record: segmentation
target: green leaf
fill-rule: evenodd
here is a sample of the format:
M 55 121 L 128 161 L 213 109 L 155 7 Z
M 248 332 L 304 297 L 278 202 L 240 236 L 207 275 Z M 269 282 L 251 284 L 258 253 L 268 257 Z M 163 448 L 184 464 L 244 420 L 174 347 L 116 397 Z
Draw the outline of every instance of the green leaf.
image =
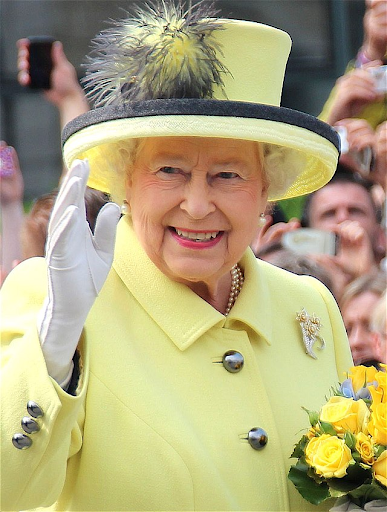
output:
M 336 490 L 332 488 L 329 488 L 330 494 L 332 498 L 339 498 L 343 496 L 346 496 L 346 493 L 341 491 Z
M 320 429 L 323 434 L 330 434 L 328 435 L 336 436 L 337 434 L 334 428 L 331 423 L 320 421 Z
M 356 439 L 354 435 L 351 432 L 347 431 L 344 436 L 344 440 L 346 445 L 351 449 L 351 451 L 355 449 L 356 443 Z
M 347 468 L 347 475 L 341 478 L 335 478 L 327 480 L 329 487 L 336 490 L 347 493 L 357 488 L 365 483 L 370 483 L 372 478 L 372 473 L 370 469 L 366 469 L 356 464 Z
M 309 410 L 304 407 L 302 407 L 303 410 L 307 412 L 311 426 L 313 427 L 317 424 L 319 420 L 319 416 L 318 412 Z
M 304 451 L 306 446 L 308 442 L 308 440 L 307 436 L 303 435 L 299 442 L 295 445 L 292 455 L 291 454 L 290 458 L 299 458 L 303 456 L 304 456 Z
M 376 459 L 386 450 L 386 446 L 380 445 L 375 445 L 374 454 Z
M 341 385 L 339 384 L 335 387 L 333 386 L 332 385 L 330 390 L 332 395 L 335 396 L 344 396 L 341 390 Z M 326 398 L 328 402 L 328 398 L 326 396 Z
M 320 484 L 316 483 L 313 479 L 309 478 L 307 474 L 308 466 L 298 462 L 296 465 L 291 466 L 288 476 L 297 489 L 301 496 L 312 504 L 317 505 L 321 503 L 330 497 L 328 485 L 324 482 Z

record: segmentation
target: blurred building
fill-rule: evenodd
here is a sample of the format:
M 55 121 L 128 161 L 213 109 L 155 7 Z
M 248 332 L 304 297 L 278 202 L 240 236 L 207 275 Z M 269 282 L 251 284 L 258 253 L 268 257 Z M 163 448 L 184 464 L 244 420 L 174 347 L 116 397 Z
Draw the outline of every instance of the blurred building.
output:
M 77 69 L 80 78 L 83 74 L 82 62 L 90 47 L 90 40 L 100 31 L 107 27 L 106 20 L 123 17 L 123 9 L 130 9 L 131 4 L 142 4 L 145 0 L 0 0 L 0 80 L 1 138 L 17 149 L 20 159 L 25 182 L 25 199 L 31 199 L 56 187 L 61 170 L 60 135 L 58 114 L 55 108 L 43 99 L 41 93 L 20 87 L 16 79 L 16 41 L 20 38 L 32 35 L 51 35 L 63 42 L 66 54 Z M 318 115 L 337 77 L 343 73 L 347 63 L 356 53 L 362 41 L 362 19 L 364 12 L 364 0 L 218 0 L 216 4 L 224 16 L 257 21 L 285 30 L 292 36 L 293 44 L 284 87 L 282 105 L 312 114 Z

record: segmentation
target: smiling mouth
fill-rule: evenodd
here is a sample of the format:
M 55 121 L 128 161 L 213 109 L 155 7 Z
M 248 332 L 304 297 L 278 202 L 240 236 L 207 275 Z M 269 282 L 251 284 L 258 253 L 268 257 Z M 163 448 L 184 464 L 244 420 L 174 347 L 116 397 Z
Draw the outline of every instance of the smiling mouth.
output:
M 200 242 L 207 242 L 216 238 L 224 232 L 222 231 L 200 232 L 189 231 L 185 231 L 177 228 L 171 228 L 180 238 L 191 241 Z

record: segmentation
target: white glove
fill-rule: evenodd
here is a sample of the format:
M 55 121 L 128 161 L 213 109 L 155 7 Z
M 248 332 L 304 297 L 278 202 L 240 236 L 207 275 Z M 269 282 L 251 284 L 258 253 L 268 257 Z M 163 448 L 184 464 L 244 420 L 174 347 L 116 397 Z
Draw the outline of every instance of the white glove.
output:
M 93 236 L 86 219 L 84 195 L 89 171 L 88 161 L 77 160 L 67 175 L 60 190 L 50 218 L 46 248 L 46 258 L 48 270 L 48 295 L 38 318 L 38 332 L 49 375 L 56 380 L 61 387 L 66 389 L 71 377 L 73 366 L 72 360 L 87 316 L 108 275 L 113 259 L 116 229 L 120 214 L 119 206 L 111 202 L 103 206 L 97 218 Z

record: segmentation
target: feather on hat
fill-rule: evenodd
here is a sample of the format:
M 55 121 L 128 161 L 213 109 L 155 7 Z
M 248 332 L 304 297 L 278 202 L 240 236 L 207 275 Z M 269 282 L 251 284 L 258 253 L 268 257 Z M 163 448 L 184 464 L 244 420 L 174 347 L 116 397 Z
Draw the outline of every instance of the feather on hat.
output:
M 199 4 L 194 8 L 184 12 L 182 4 L 175 5 L 162 3 L 148 6 L 148 11 L 136 9 L 136 18 L 127 18 L 115 22 L 113 27 L 102 32 L 94 41 L 94 51 L 88 59 L 89 63 L 86 76 L 83 82 L 90 91 L 89 95 L 94 101 L 96 107 L 107 105 L 118 105 L 133 101 L 156 99 L 185 98 L 213 98 L 213 84 L 223 87 L 222 74 L 227 73 L 227 69 L 217 57 L 222 51 L 212 32 L 221 29 L 221 21 L 214 18 L 216 12 L 212 5 L 206 8 Z

